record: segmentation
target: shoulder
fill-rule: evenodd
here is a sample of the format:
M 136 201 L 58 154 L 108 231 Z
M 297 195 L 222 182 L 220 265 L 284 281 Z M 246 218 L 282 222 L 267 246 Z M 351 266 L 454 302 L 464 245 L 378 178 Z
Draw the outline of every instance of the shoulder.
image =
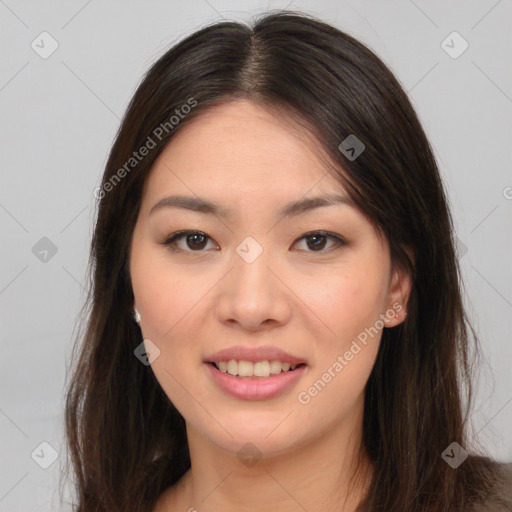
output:
M 469 508 L 467 512 L 512 512 L 512 463 L 498 463 L 497 470 L 498 477 L 491 493 L 483 500 Z
M 502 481 L 501 488 L 501 495 L 512 503 L 512 462 L 509 463 L 501 464 Z
M 496 496 L 504 500 L 510 501 L 512 507 L 512 462 L 508 463 L 502 463 L 499 465 L 500 479 L 498 484 L 496 488 Z M 508 509 L 512 511 L 512 508 Z

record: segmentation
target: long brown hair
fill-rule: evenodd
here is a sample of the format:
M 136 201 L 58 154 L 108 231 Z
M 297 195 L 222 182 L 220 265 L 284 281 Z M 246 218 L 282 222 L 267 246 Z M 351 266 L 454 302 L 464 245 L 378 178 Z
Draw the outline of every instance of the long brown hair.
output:
M 133 296 L 128 269 L 130 244 L 141 201 L 142 187 L 155 159 L 177 131 L 208 108 L 223 101 L 245 98 L 288 114 L 292 120 L 306 124 L 336 165 L 336 175 L 356 204 L 388 239 L 393 263 L 407 269 L 414 278 L 405 323 L 384 330 L 378 355 L 365 390 L 363 442 L 376 469 L 365 502 L 366 511 L 407 512 L 463 510 L 468 503 L 486 494 L 497 479 L 497 465 L 489 458 L 473 454 L 455 470 L 440 456 L 453 441 L 469 450 L 466 430 L 471 394 L 471 353 L 477 354 L 476 336 L 463 307 L 460 273 L 455 252 L 452 220 L 432 149 L 410 102 L 396 78 L 372 51 L 349 35 L 310 16 L 295 11 L 264 14 L 252 27 L 233 22 L 214 23 L 190 35 L 159 58 L 144 76 L 129 105 L 108 158 L 98 196 L 97 218 L 91 246 L 89 295 L 83 309 L 86 331 L 78 334 L 73 353 L 73 370 L 65 402 L 65 427 L 73 471 L 77 512 L 150 511 L 161 493 L 180 478 L 190 466 L 184 419 L 159 386 L 150 366 L 142 365 L 132 352 L 142 341 L 141 331 L 131 316 Z M 338 145 L 353 133 L 366 147 L 354 160 L 341 152 Z M 144 158 L 130 160 L 144 145 L 149 150 Z M 412 248 L 416 261 L 410 261 L 404 247 Z

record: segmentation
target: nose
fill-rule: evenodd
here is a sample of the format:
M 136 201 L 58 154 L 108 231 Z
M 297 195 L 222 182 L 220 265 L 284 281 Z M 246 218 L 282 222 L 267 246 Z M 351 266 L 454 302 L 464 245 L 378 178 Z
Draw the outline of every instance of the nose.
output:
M 226 324 L 237 325 L 244 330 L 255 331 L 275 327 L 286 324 L 289 320 L 291 315 L 291 298 L 292 294 L 272 262 L 267 252 L 263 252 L 256 260 L 249 263 L 236 253 L 232 259 L 233 268 L 221 282 L 218 291 L 216 312 L 219 321 Z

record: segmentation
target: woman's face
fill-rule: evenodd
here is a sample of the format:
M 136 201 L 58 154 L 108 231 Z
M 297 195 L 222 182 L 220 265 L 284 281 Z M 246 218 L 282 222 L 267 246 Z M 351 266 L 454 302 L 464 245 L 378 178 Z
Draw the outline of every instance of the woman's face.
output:
M 265 110 L 245 100 L 237 100 L 205 112 L 179 131 L 157 160 L 145 184 L 142 203 L 132 240 L 130 269 L 136 307 L 141 316 L 140 327 L 151 359 L 160 351 L 151 366 L 165 393 L 184 417 L 189 428 L 214 445 L 236 452 L 249 441 L 265 454 L 282 453 L 336 431 L 345 432 L 361 427 L 364 389 L 376 357 L 383 326 L 392 327 L 403 320 L 404 307 L 397 319 L 394 315 L 407 298 L 410 285 L 406 277 L 392 270 L 388 245 L 380 240 L 368 219 L 347 201 L 316 207 L 310 200 L 328 195 L 347 196 L 319 158 L 319 146 Z M 189 198 L 189 209 L 170 202 L 154 208 L 162 199 L 177 195 Z M 198 230 L 201 234 L 181 236 L 165 247 L 162 242 L 179 230 Z M 210 208 L 191 208 L 198 199 L 215 205 L 216 213 Z M 291 372 L 281 373 L 291 361 L 304 363 Z M 222 371 L 228 360 L 227 371 L 255 377 L 233 376 Z M 211 362 L 222 363 L 219 371 Z M 327 231 L 335 236 L 327 236 L 317 231 Z

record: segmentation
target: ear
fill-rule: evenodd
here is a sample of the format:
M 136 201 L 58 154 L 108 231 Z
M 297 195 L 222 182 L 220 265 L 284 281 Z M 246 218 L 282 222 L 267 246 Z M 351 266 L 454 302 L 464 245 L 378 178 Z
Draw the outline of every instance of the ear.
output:
M 404 321 L 407 315 L 407 306 L 412 287 L 413 280 L 413 276 L 407 269 L 397 265 L 392 269 L 388 294 L 387 307 L 387 312 L 385 324 L 386 327 L 393 327 Z M 411 247 L 403 247 L 404 251 L 406 252 L 415 267 L 415 257 Z M 390 316 L 389 312 L 394 312 L 394 316 Z

